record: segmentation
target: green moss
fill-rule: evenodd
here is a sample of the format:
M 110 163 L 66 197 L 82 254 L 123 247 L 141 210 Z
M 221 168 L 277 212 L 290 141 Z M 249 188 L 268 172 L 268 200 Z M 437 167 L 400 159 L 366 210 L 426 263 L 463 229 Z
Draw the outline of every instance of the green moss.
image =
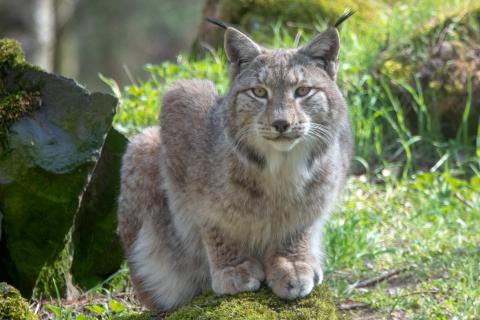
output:
M 28 92 L 21 90 L 10 94 L 0 95 L 0 140 L 2 140 L 2 136 L 6 135 L 6 132 L 5 132 L 9 125 L 13 123 L 25 115 L 28 114 L 37 108 L 40 104 L 40 97 L 38 92 Z
M 249 320 L 286 319 L 302 319 L 319 320 L 330 319 L 328 320 L 338 319 L 335 306 L 332 301 L 332 298 L 326 285 L 322 285 L 318 287 L 306 298 L 293 301 L 284 301 L 277 297 L 267 288 L 263 288 L 259 291 L 254 293 L 244 293 L 234 296 L 226 296 L 220 297 L 210 293 L 205 294 L 198 297 L 193 302 L 166 316 L 165 319 L 172 320 L 205 319 L 219 320 L 224 319 L 245 319 Z
M 119 269 L 124 257 L 123 252 L 118 238 L 115 232 L 116 226 L 116 205 L 117 197 L 120 187 L 120 173 L 121 159 L 128 141 L 124 136 L 112 128 L 108 134 L 100 157 L 86 191 L 82 197 L 82 204 L 76 216 L 75 227 L 73 238 L 75 248 L 71 272 L 77 285 L 87 288 L 93 287 Z
M 354 19 L 362 25 L 367 25 L 374 21 L 379 19 L 378 14 L 381 10 L 380 9 L 389 5 L 383 1 L 368 2 L 360 0 L 343 0 L 333 1 L 311 0 L 300 0 L 296 1 L 284 0 L 227 0 L 222 8 L 222 17 L 233 23 L 238 24 L 249 31 L 254 31 L 263 25 L 268 28 L 277 21 L 292 22 L 311 27 L 321 22 L 326 22 L 331 26 L 341 14 L 348 8 L 359 12 Z
M 24 64 L 26 63 L 25 59 L 20 43 L 15 40 L 5 38 L 7 39 L 0 39 L 0 66 L 14 66 Z
M 10 39 L 0 39 L 0 143 L 4 148 L 7 135 L 7 130 L 10 125 L 25 115 L 28 114 L 37 108 L 40 104 L 40 95 L 38 91 L 27 90 L 21 89 L 10 92 L 7 90 L 4 79 L 9 70 L 16 68 L 32 67 L 26 63 L 24 55 L 20 45 L 17 41 Z
M 0 285 L 0 320 L 32 320 L 37 319 L 37 316 L 30 311 L 28 306 L 28 302 L 20 295 L 19 291 L 14 288 L 6 283 L 2 282 Z
M 1 238 L 5 237 L 5 246 L 2 258 L 2 264 L 5 264 L 6 274 L 25 296 L 29 296 L 33 287 L 36 283 L 39 293 L 47 291 L 54 294 L 53 277 L 55 279 L 60 290 L 64 289 L 64 281 L 62 276 L 66 273 L 65 268 L 64 249 L 69 240 L 65 238 L 71 227 L 73 216 L 78 205 L 78 195 L 85 186 L 85 178 L 90 169 L 90 164 L 85 164 L 72 173 L 60 176 L 55 175 L 36 168 L 31 168 L 23 172 L 15 172 L 16 181 L 2 188 L 3 204 L 5 215 L 3 223 L 5 232 Z M 6 164 L 5 168 L 11 168 L 10 164 Z
M 66 237 L 65 242 L 65 246 L 52 264 L 43 266 L 38 276 L 33 292 L 32 296 L 38 298 L 44 296 L 55 296 L 58 294 L 64 295 L 67 291 L 69 285 L 71 285 L 71 276 L 69 271 L 71 267 L 72 259 L 71 232 L 69 232 Z

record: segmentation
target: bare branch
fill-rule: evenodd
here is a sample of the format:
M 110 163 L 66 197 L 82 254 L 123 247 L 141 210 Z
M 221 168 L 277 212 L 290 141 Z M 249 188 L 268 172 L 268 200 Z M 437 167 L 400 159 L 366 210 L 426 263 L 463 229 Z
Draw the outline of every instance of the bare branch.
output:
M 357 283 L 352 287 L 355 288 L 362 288 L 372 286 L 389 279 L 403 272 L 409 268 L 404 267 L 404 268 L 395 269 L 384 273 L 376 277 L 370 278 L 371 279 L 366 279 Z

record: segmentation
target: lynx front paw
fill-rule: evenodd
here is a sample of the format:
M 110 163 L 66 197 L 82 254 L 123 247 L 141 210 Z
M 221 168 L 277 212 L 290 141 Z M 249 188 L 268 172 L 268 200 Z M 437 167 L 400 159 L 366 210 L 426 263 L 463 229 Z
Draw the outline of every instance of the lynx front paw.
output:
M 228 267 L 214 271 L 212 274 L 212 288 L 215 293 L 220 294 L 234 294 L 246 291 L 255 291 L 259 289 L 261 282 L 265 277 L 262 266 L 257 260 L 249 259 L 233 267 Z
M 315 263 L 311 263 L 304 261 L 291 261 L 284 257 L 275 257 L 270 260 L 268 266 L 266 266 L 267 278 L 268 284 L 275 294 L 281 298 L 286 299 L 294 299 L 306 296 L 311 292 L 315 285 L 319 284 L 323 279 L 323 273 L 320 267 Z

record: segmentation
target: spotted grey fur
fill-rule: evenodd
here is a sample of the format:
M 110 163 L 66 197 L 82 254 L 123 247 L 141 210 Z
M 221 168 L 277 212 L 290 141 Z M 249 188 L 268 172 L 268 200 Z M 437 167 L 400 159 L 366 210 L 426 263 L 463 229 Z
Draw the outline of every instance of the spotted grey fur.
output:
M 346 104 L 335 82 L 338 65 L 339 39 L 337 30 L 333 27 L 317 35 L 302 48 L 273 50 L 264 48 L 236 29 L 228 27 L 225 33 L 225 51 L 229 60 L 231 84 L 225 97 L 218 97 L 213 84 L 205 80 L 181 80 L 171 87 L 164 96 L 161 114 L 161 126 L 146 129 L 132 140 L 123 159 L 121 193 L 119 198 L 118 229 L 127 256 L 132 282 L 141 301 L 152 309 L 173 309 L 186 303 L 203 291 L 213 289 L 218 295 L 257 290 L 264 279 L 278 297 L 293 299 L 307 295 L 323 278 L 321 237 L 322 227 L 337 199 L 347 174 L 352 152 L 352 142 Z

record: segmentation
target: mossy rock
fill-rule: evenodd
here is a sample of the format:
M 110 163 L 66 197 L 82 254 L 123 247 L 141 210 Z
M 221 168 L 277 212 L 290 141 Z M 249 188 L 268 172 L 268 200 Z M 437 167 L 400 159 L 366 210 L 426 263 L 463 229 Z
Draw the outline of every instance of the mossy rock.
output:
M 39 94 L 35 89 L 31 89 L 18 88 L 12 91 L 7 91 L 6 86 L 3 80 L 8 70 L 14 68 L 19 69 L 32 67 L 26 63 L 24 55 L 20 45 L 16 40 L 6 38 L 0 40 L 0 150 L 7 148 L 5 144 L 7 133 L 7 128 L 13 123 L 25 115 L 29 114 L 36 109 L 40 105 Z
M 217 296 L 212 293 L 207 293 L 197 297 L 194 301 L 172 313 L 164 315 L 164 319 L 171 320 L 208 319 L 215 320 L 233 319 L 262 320 L 278 319 L 287 320 L 293 319 L 318 320 L 329 320 L 340 319 L 336 312 L 336 308 L 327 286 L 323 284 L 315 289 L 310 295 L 302 299 L 291 301 L 282 300 L 274 295 L 270 289 L 263 287 L 257 292 L 243 293 L 233 296 Z
M 34 285 L 40 282 L 49 282 L 39 286 L 54 291 L 53 278 L 61 293 L 66 289 L 66 278 L 70 271 L 71 258 L 70 237 L 75 216 L 80 206 L 81 196 L 88 183 L 105 141 L 106 134 L 110 129 L 117 102 L 111 95 L 89 92 L 74 81 L 63 77 L 47 73 L 23 63 L 23 58 L 14 58 L 15 47 L 2 46 L 13 49 L 2 55 L 7 63 L 3 64 L 0 71 L 1 94 L 0 99 L 23 92 L 18 99 L 8 100 L 12 103 L 10 110 L 23 106 L 19 102 L 35 93 L 35 108 L 19 114 L 5 123 L 7 131 L 4 143 L 0 148 L 0 207 L 3 213 L 2 232 L 2 239 L 0 243 L 0 281 L 7 281 L 13 284 L 26 296 L 31 295 Z M 8 111 L 7 116 L 12 114 Z
M 74 278 L 74 282 L 84 288 L 91 288 L 118 270 L 124 259 L 123 251 L 116 233 L 116 224 L 117 198 L 120 188 L 120 171 L 122 156 L 129 141 L 120 133 L 112 128 L 108 134 L 99 160 L 96 166 L 89 184 L 83 196 L 81 206 L 76 217 L 73 239 L 74 253 L 72 267 L 72 274 Z
M 18 290 L 4 282 L 0 282 L 0 320 L 33 320 L 38 319 L 34 313 L 29 310 L 29 306 L 27 301 L 22 297 Z
M 13 39 L 3 38 L 5 39 L 0 39 L 0 66 L 5 67 L 10 67 L 18 65 L 22 65 L 26 63 L 25 57 L 19 42 Z

